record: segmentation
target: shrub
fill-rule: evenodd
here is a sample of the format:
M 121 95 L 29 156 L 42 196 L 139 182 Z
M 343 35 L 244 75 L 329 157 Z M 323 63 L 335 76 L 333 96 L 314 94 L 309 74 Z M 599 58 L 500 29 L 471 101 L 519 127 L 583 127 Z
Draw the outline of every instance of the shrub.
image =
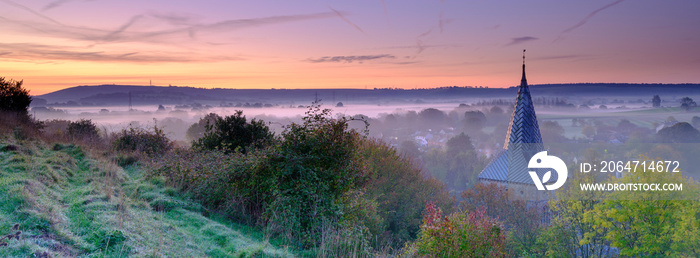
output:
M 495 219 L 491 218 L 486 215 L 485 209 L 480 209 L 469 213 L 459 212 L 443 217 L 440 209 L 432 203 L 427 203 L 425 210 L 425 214 L 421 228 L 419 239 L 415 242 L 415 249 L 418 255 L 422 256 L 439 257 L 505 257 L 506 237 L 502 225 Z
M 68 134 L 73 140 L 92 141 L 98 140 L 99 136 L 97 128 L 95 124 L 91 120 L 87 119 L 82 119 L 75 122 L 70 122 L 67 129 Z
M 167 155 L 156 171 L 156 175 L 166 177 L 169 184 L 191 193 L 192 197 L 200 201 L 203 205 L 224 211 L 234 219 L 266 226 L 270 233 L 284 237 L 292 244 L 305 247 L 317 246 L 321 241 L 325 222 L 337 229 L 351 207 L 364 206 L 364 202 L 354 203 L 348 200 L 347 192 L 358 189 L 365 183 L 365 170 L 355 151 L 360 136 L 357 132 L 347 129 L 347 118 L 330 119 L 330 110 L 321 110 L 316 106 L 308 112 L 303 124 L 291 124 L 285 129 L 280 141 L 273 146 L 228 154 L 215 151 L 196 151 L 178 150 Z
M 49 120 L 43 121 L 43 125 L 42 132 L 44 136 L 51 138 L 64 138 L 69 135 L 68 128 L 72 122 L 68 120 L 56 119 L 52 119 L 54 120 Z
M 150 156 L 167 152 L 173 148 L 173 143 L 167 137 L 163 131 L 154 125 L 153 132 L 138 128 L 134 128 L 124 129 L 112 137 L 113 139 L 112 144 L 115 150 L 120 151 L 132 151 L 144 153 Z
M 278 147 L 279 153 L 271 158 L 272 169 L 278 173 L 276 198 L 267 213 L 271 229 L 282 234 L 302 246 L 316 245 L 320 239 L 323 220 L 338 221 L 343 213 L 343 206 L 340 200 L 347 191 L 360 188 L 366 181 L 364 165 L 354 153 L 360 136 L 355 130 L 347 131 L 349 118 L 332 119 L 329 108 L 322 110 L 315 104 L 305 115 L 303 124 L 290 124 L 282 134 L 282 141 Z
M 518 253 L 526 252 L 531 253 L 535 251 L 537 238 L 542 231 L 544 226 L 542 222 L 547 206 L 537 202 L 530 202 L 522 200 L 515 200 L 511 195 L 512 191 L 510 191 L 504 186 L 493 183 L 486 184 L 480 183 L 472 188 L 461 193 L 462 200 L 460 203 L 461 210 L 477 210 L 482 208 L 486 209 L 486 215 L 492 218 L 497 218 L 513 236 L 513 241 L 509 241 L 509 248 Z
M 242 111 L 239 110 L 233 115 L 222 118 L 217 116 L 213 124 L 207 122 L 206 131 L 203 136 L 193 143 L 193 147 L 198 149 L 215 150 L 220 150 L 226 153 L 230 153 L 235 151 L 239 151 L 245 153 L 251 148 L 261 148 L 269 144 L 273 139 L 273 135 L 270 131 L 268 126 L 261 120 L 252 119 L 249 124 L 246 118 L 242 115 Z

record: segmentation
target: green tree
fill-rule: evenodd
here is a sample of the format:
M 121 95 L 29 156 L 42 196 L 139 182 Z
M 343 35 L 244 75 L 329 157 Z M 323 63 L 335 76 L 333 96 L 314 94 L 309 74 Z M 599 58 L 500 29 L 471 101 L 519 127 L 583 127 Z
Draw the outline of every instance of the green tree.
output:
M 449 161 L 447 157 L 446 151 L 442 148 L 432 148 L 423 153 L 421 159 L 424 167 L 428 175 L 434 177 L 443 182 L 447 182 L 446 179 L 448 174 L 449 166 Z
M 382 224 L 370 229 L 374 236 L 375 246 L 389 246 L 393 248 L 401 248 L 405 242 L 415 239 L 417 236 L 426 202 L 434 203 L 443 210 L 449 213 L 453 210 L 456 203 L 455 198 L 449 194 L 444 184 L 436 179 L 431 177 L 427 178 L 410 160 L 400 156 L 396 150 L 377 140 L 363 140 L 358 150 L 362 160 L 367 164 L 368 180 L 365 190 L 365 196 L 378 201 L 377 212 L 382 219 Z
M 584 214 L 584 222 L 596 225 L 606 230 L 605 238 L 609 240 L 612 247 L 618 248 L 621 256 L 630 257 L 655 257 L 682 256 L 697 257 L 700 244 L 696 242 L 691 242 L 700 232 L 695 231 L 700 220 L 696 204 L 697 200 L 691 201 L 685 201 L 689 199 L 696 199 L 699 193 L 697 183 L 682 177 L 680 173 L 656 173 L 642 172 L 637 169 L 632 176 L 625 176 L 621 178 L 612 177 L 606 182 L 628 184 L 641 183 L 664 184 L 668 183 L 677 184 L 683 184 L 683 192 L 663 191 L 616 191 L 607 193 L 602 202 L 595 206 L 593 212 Z M 678 232 L 680 227 L 691 232 Z M 694 235 L 690 239 L 680 240 L 689 235 Z
M 221 118 L 220 116 L 214 113 L 210 113 L 199 119 L 198 123 L 193 124 L 187 129 L 186 133 L 186 137 L 188 141 L 193 142 L 203 137 L 207 131 L 207 125 L 214 125 L 217 120 Z
M 0 77 L 0 111 L 4 111 L 15 112 L 23 114 L 26 114 L 29 106 L 31 104 L 32 98 L 29 94 L 29 90 L 22 88 L 23 81 L 5 80 L 5 77 Z
M 591 174 L 574 173 L 574 177 L 569 180 L 564 188 L 559 190 L 556 194 L 557 198 L 550 200 L 549 205 L 553 215 L 550 226 L 541 237 L 540 242 L 544 247 L 546 256 L 561 257 L 608 257 L 610 254 L 609 243 L 606 239 L 607 229 L 598 225 L 595 221 L 586 220 L 585 217 L 594 212 L 594 208 L 599 205 L 603 197 L 601 193 L 590 191 L 580 191 L 579 184 L 587 183 L 595 183 L 595 176 Z
M 556 121 L 546 120 L 540 126 L 541 133 L 544 142 L 551 143 L 563 142 L 566 139 L 564 135 L 565 131 L 563 127 Z
M 415 141 L 409 140 L 404 140 L 406 141 L 402 141 L 399 147 L 400 152 L 404 155 L 409 159 L 418 161 L 417 160 L 419 159 L 421 153 Z
M 484 113 L 480 111 L 466 111 L 464 115 L 465 119 L 465 127 L 469 130 L 481 130 L 486 123 L 487 119 Z
M 679 122 L 670 127 L 666 127 L 658 131 L 656 135 L 660 142 L 673 143 L 695 143 L 700 142 L 700 132 L 687 122 Z
M 212 150 L 219 150 L 228 153 L 238 151 L 245 153 L 251 148 L 261 148 L 271 143 L 274 137 L 269 128 L 262 120 L 253 119 L 248 123 L 246 117 L 242 115 L 242 111 L 238 110 L 234 115 L 223 117 L 216 117 L 214 124 L 208 124 L 204 135 L 192 144 L 194 148 Z
M 447 120 L 447 116 L 444 112 L 434 108 L 428 108 L 417 113 L 421 123 L 421 128 L 437 129 L 444 125 Z
M 490 113 L 494 115 L 500 115 L 504 113 L 504 111 L 501 107 L 497 106 L 493 106 L 490 110 Z
M 659 95 L 654 95 L 652 99 L 652 106 L 656 108 L 660 107 L 661 103 L 661 100 Z
M 453 187 L 457 189 L 464 189 L 473 184 L 473 182 L 476 176 L 474 169 L 474 167 L 478 161 L 476 151 L 469 136 L 464 133 L 461 133 L 449 139 L 446 144 L 446 152 L 447 160 L 449 163 L 445 182 L 450 182 Z
M 680 106 L 683 110 L 688 111 L 692 109 L 697 106 L 697 104 L 692 98 L 688 97 L 685 97 L 680 100 Z

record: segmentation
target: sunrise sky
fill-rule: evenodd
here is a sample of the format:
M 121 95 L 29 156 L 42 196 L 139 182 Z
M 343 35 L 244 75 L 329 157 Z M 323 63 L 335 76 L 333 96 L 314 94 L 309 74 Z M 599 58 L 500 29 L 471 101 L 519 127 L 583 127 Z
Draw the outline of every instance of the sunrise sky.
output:
M 522 48 L 527 48 L 528 79 L 531 84 L 589 82 L 699 83 L 700 76 L 700 1 L 613 0 L 599 1 L 408 1 L 404 0 L 344 1 L 233 1 L 152 0 L 146 1 L 107 0 L 0 0 L 0 76 L 24 81 L 33 94 L 41 94 L 77 85 L 118 84 L 149 85 L 173 85 L 215 88 L 343 88 L 473 86 L 506 87 L 519 84 Z

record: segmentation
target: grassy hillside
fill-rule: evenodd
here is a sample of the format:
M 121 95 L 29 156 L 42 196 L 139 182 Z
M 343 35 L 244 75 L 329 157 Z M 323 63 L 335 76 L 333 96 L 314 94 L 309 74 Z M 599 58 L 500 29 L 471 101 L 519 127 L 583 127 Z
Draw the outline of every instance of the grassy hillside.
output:
M 179 197 L 175 189 L 165 187 L 163 182 L 157 179 L 145 180 L 137 167 L 120 167 L 111 162 L 88 156 L 79 146 L 56 144 L 50 146 L 40 142 L 17 141 L 13 139 L 0 139 L 0 239 L 0 257 L 25 257 L 34 255 L 40 257 L 91 256 L 122 257 L 130 256 L 143 257 L 187 257 L 270 256 L 281 257 L 294 256 L 291 252 L 273 246 L 264 238 L 262 233 L 251 228 L 233 224 L 210 213 L 199 205 Z

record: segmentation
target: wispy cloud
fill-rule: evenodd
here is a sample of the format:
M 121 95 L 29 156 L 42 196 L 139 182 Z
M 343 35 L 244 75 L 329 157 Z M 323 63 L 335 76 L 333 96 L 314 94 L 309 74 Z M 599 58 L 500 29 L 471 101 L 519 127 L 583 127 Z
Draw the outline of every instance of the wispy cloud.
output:
M 522 36 L 524 37 L 520 37 L 512 38 L 510 43 L 506 44 L 506 46 L 510 46 L 527 42 L 531 41 L 538 40 L 538 38 L 530 36 Z
M 172 13 L 166 13 L 150 12 L 149 16 L 166 22 L 174 26 L 193 26 L 199 24 L 195 20 L 200 17 L 188 14 Z
M 337 11 L 319 13 L 286 15 L 241 19 L 232 19 L 209 23 L 196 23 L 184 15 L 150 13 L 150 15 L 144 14 L 134 15 L 119 27 L 114 29 L 66 25 L 50 17 L 10 0 L 0 0 L 10 6 L 28 12 L 32 15 L 40 18 L 45 21 L 26 19 L 16 19 L 4 16 L 0 17 L 3 26 L 13 28 L 20 33 L 38 36 L 45 36 L 84 41 L 88 41 L 93 44 L 119 42 L 166 43 L 171 46 L 175 41 L 172 37 L 184 36 L 192 39 L 195 33 L 219 33 L 253 27 L 294 22 L 307 20 L 333 18 L 344 14 Z M 142 30 L 131 29 L 140 23 L 152 27 L 153 20 L 148 21 L 147 18 L 163 21 L 171 25 L 165 28 L 146 30 L 139 28 Z M 51 2 L 58 5 L 65 4 L 66 0 Z
M 355 62 L 362 63 L 365 61 L 383 59 L 393 59 L 397 58 L 393 55 L 387 54 L 382 54 L 378 55 L 372 55 L 350 56 L 326 56 L 316 59 L 310 58 L 306 60 L 313 63 L 322 63 L 326 62 L 335 63 L 351 63 Z
M 556 55 L 544 56 L 534 57 L 531 59 L 536 60 L 584 60 L 594 58 L 594 56 L 593 55 L 575 54 L 571 54 L 569 55 Z
M 344 14 L 328 6 L 329 9 L 333 12 L 342 20 L 348 24 L 352 26 L 357 30 L 363 33 L 365 32 L 357 25 L 348 19 L 346 18 Z
M 2 2 L 6 3 L 6 4 L 19 9 L 23 10 L 32 14 L 36 16 L 51 22 L 55 24 L 61 24 L 61 23 L 55 20 L 28 7 L 24 5 L 16 3 L 16 2 L 9 0 L 0 0 Z
M 74 47 L 25 43 L 0 43 L 0 59 L 23 60 L 54 60 L 87 61 L 133 62 L 138 63 L 180 62 L 193 62 L 212 61 L 235 60 L 242 60 L 242 58 L 236 57 L 231 57 L 213 56 L 207 57 L 190 53 L 152 52 L 144 53 L 137 51 L 124 52 L 94 51 L 90 51 L 80 50 Z
M 606 5 L 602 7 L 597 9 L 590 13 L 580 21 L 576 24 L 562 31 L 562 34 L 570 32 L 584 25 L 585 24 L 593 17 L 599 12 L 614 6 L 624 1 L 625 0 L 617 0 L 614 2 Z
M 63 5 L 69 2 L 73 2 L 77 0 L 57 0 L 51 2 L 42 8 L 43 11 L 49 10 Z M 91 0 L 81 0 L 84 1 L 93 1 Z

